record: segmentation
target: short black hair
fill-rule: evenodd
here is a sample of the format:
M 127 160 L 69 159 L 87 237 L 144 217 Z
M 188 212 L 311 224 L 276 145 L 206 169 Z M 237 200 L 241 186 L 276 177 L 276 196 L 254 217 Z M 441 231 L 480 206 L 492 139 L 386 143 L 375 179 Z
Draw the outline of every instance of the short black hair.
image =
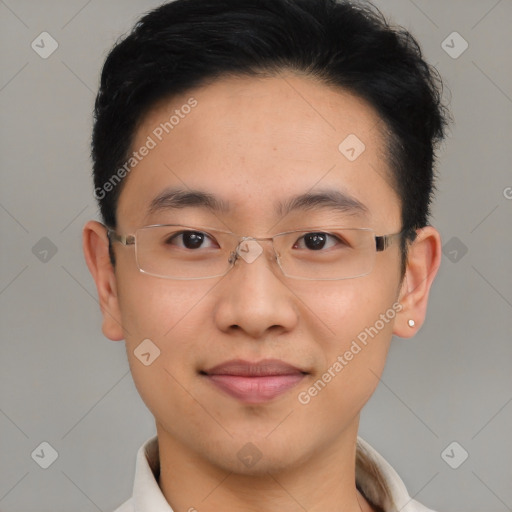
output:
M 123 183 L 107 189 L 105 185 L 128 160 L 137 127 L 151 107 L 159 101 L 226 76 L 275 76 L 283 71 L 290 70 L 352 93 L 365 100 L 375 109 L 384 123 L 388 161 L 393 185 L 401 200 L 402 228 L 408 235 L 402 238 L 402 255 L 406 256 L 406 238 L 413 239 L 416 229 L 427 226 L 435 181 L 436 146 L 443 140 L 449 115 L 442 101 L 442 82 L 438 72 L 423 59 L 420 47 L 411 34 L 403 28 L 391 26 L 377 8 L 368 2 L 337 0 L 175 0 L 150 11 L 138 21 L 131 32 L 114 46 L 104 64 L 95 105 L 92 150 L 94 184 L 102 218 L 106 226 L 116 227 L 116 210 Z

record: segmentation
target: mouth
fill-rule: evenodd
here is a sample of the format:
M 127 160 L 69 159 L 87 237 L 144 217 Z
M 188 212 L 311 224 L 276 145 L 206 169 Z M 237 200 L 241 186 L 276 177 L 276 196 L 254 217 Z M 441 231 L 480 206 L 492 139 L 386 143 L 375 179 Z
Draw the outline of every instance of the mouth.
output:
M 309 373 L 282 361 L 274 359 L 268 359 L 258 362 L 252 362 L 241 360 L 231 360 L 199 373 L 215 387 L 228 395 L 246 403 L 257 404 L 269 401 L 298 385 Z

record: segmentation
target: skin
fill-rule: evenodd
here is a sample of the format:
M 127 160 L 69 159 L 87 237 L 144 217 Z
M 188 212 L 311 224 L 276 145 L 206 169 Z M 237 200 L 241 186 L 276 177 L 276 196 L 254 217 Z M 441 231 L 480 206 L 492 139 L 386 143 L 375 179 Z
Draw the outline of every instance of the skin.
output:
M 330 511 L 360 512 L 373 510 L 355 486 L 355 447 L 360 411 L 374 391 L 383 370 L 392 335 L 411 338 L 424 322 L 429 291 L 440 262 L 440 235 L 432 226 L 424 227 L 410 248 L 405 279 L 400 277 L 400 253 L 397 244 L 378 254 L 373 272 L 363 277 L 338 281 L 307 281 L 285 278 L 272 260 L 271 245 L 263 242 L 264 254 L 251 264 L 241 261 L 224 277 L 183 282 L 152 277 L 137 271 L 133 246 L 114 245 L 117 266 L 110 265 L 105 228 L 96 221 L 89 221 L 82 230 L 85 258 L 96 284 L 103 317 L 103 333 L 111 340 L 125 340 L 132 376 L 143 400 L 155 417 L 161 461 L 160 489 L 174 510 L 261 512 Z M 326 211 L 297 212 L 284 217 L 275 216 L 274 203 L 295 195 L 322 188 L 338 189 L 367 205 L 368 216 L 346 215 L 346 225 L 373 228 L 377 235 L 400 232 L 400 201 L 390 182 L 380 118 L 368 104 L 349 93 L 291 73 L 268 78 L 225 78 L 155 105 L 138 127 L 133 148 L 141 147 L 154 129 L 192 96 L 199 104 L 128 174 L 117 209 L 118 233 L 130 234 L 143 225 L 174 222 L 215 227 L 250 236 L 264 237 L 326 218 Z M 264 404 L 245 404 L 216 389 L 197 372 L 233 358 L 255 361 L 276 357 L 310 373 L 298 386 Z M 375 323 L 397 301 L 404 307 L 307 406 L 298 402 L 297 393 L 308 389 L 343 354 L 361 331 Z M 232 210 L 215 214 L 204 208 L 187 208 L 146 216 L 149 201 L 170 185 L 209 192 L 232 204 Z M 367 148 L 351 163 L 337 148 L 349 134 L 356 134 Z M 162 352 L 150 366 L 144 366 L 134 355 L 135 348 L 148 337 Z M 236 455 L 247 442 L 255 445 L 263 456 L 253 467 L 246 467 Z M 414 329 L 406 324 L 414 318 Z

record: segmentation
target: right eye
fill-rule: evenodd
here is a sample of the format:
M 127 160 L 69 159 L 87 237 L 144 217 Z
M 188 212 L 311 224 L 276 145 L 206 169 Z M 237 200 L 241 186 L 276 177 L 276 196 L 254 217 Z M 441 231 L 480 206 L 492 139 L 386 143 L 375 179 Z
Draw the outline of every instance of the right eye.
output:
M 182 232 L 175 233 L 167 237 L 165 241 L 165 245 L 176 245 L 181 248 L 190 249 L 197 249 L 202 248 L 215 247 L 216 244 L 213 238 L 203 232 L 197 231 L 180 231 Z M 208 242 L 209 242 L 213 245 L 205 246 L 202 244 Z
M 335 235 L 330 233 L 322 232 L 311 232 L 305 234 L 295 243 L 294 248 L 296 247 L 300 249 L 306 248 L 312 251 L 320 251 L 323 249 L 329 249 L 336 245 L 343 245 L 344 241 Z

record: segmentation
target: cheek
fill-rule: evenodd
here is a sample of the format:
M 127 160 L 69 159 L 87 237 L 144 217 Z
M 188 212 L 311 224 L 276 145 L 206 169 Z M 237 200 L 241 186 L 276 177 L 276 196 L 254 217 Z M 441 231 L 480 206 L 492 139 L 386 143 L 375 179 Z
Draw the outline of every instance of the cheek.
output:
M 308 303 L 314 310 L 318 319 L 316 331 L 313 326 L 309 327 L 311 332 L 320 332 L 318 328 L 321 324 L 329 326 L 328 336 L 317 336 L 316 341 L 321 350 L 322 358 L 321 370 L 310 379 L 306 386 L 301 389 L 302 397 L 299 402 L 313 409 L 327 421 L 346 416 L 356 415 L 370 397 L 377 385 L 384 366 L 392 335 L 394 321 L 399 305 L 395 303 L 396 297 L 393 283 L 376 279 L 362 278 L 357 280 L 339 282 L 310 295 Z M 325 411 L 329 411 L 329 418 L 325 418 Z
M 127 332 L 126 337 L 127 344 L 132 344 L 145 338 L 160 339 L 166 343 L 165 339 L 173 337 L 173 333 L 178 332 L 183 328 L 192 329 L 197 328 L 197 321 L 193 319 L 196 314 L 197 307 L 213 285 L 206 280 L 201 282 L 172 280 L 158 278 L 138 273 L 125 281 L 126 285 L 119 287 L 119 301 L 123 324 Z
M 339 350 L 365 330 L 377 324 L 377 329 L 385 336 L 389 336 L 392 330 L 392 324 L 396 314 L 397 283 L 392 276 L 385 279 L 367 276 L 355 279 L 324 283 L 320 286 L 314 286 L 309 283 L 300 285 L 294 290 L 304 306 L 302 313 L 302 322 L 306 323 L 316 342 L 322 346 L 324 352 L 330 354 L 332 349 Z M 381 315 L 385 316 L 381 322 Z
M 195 284 L 153 278 L 142 274 L 140 279 L 136 277 L 118 291 L 123 323 L 126 331 L 126 349 L 133 380 L 142 399 L 150 411 L 157 417 L 163 417 L 171 410 L 176 417 L 187 417 L 198 413 L 193 408 L 193 404 L 184 390 L 190 388 L 189 383 L 195 369 L 196 355 L 201 353 L 200 340 L 204 338 L 208 316 L 202 305 L 201 300 L 213 284 L 207 287 L 206 282 Z

